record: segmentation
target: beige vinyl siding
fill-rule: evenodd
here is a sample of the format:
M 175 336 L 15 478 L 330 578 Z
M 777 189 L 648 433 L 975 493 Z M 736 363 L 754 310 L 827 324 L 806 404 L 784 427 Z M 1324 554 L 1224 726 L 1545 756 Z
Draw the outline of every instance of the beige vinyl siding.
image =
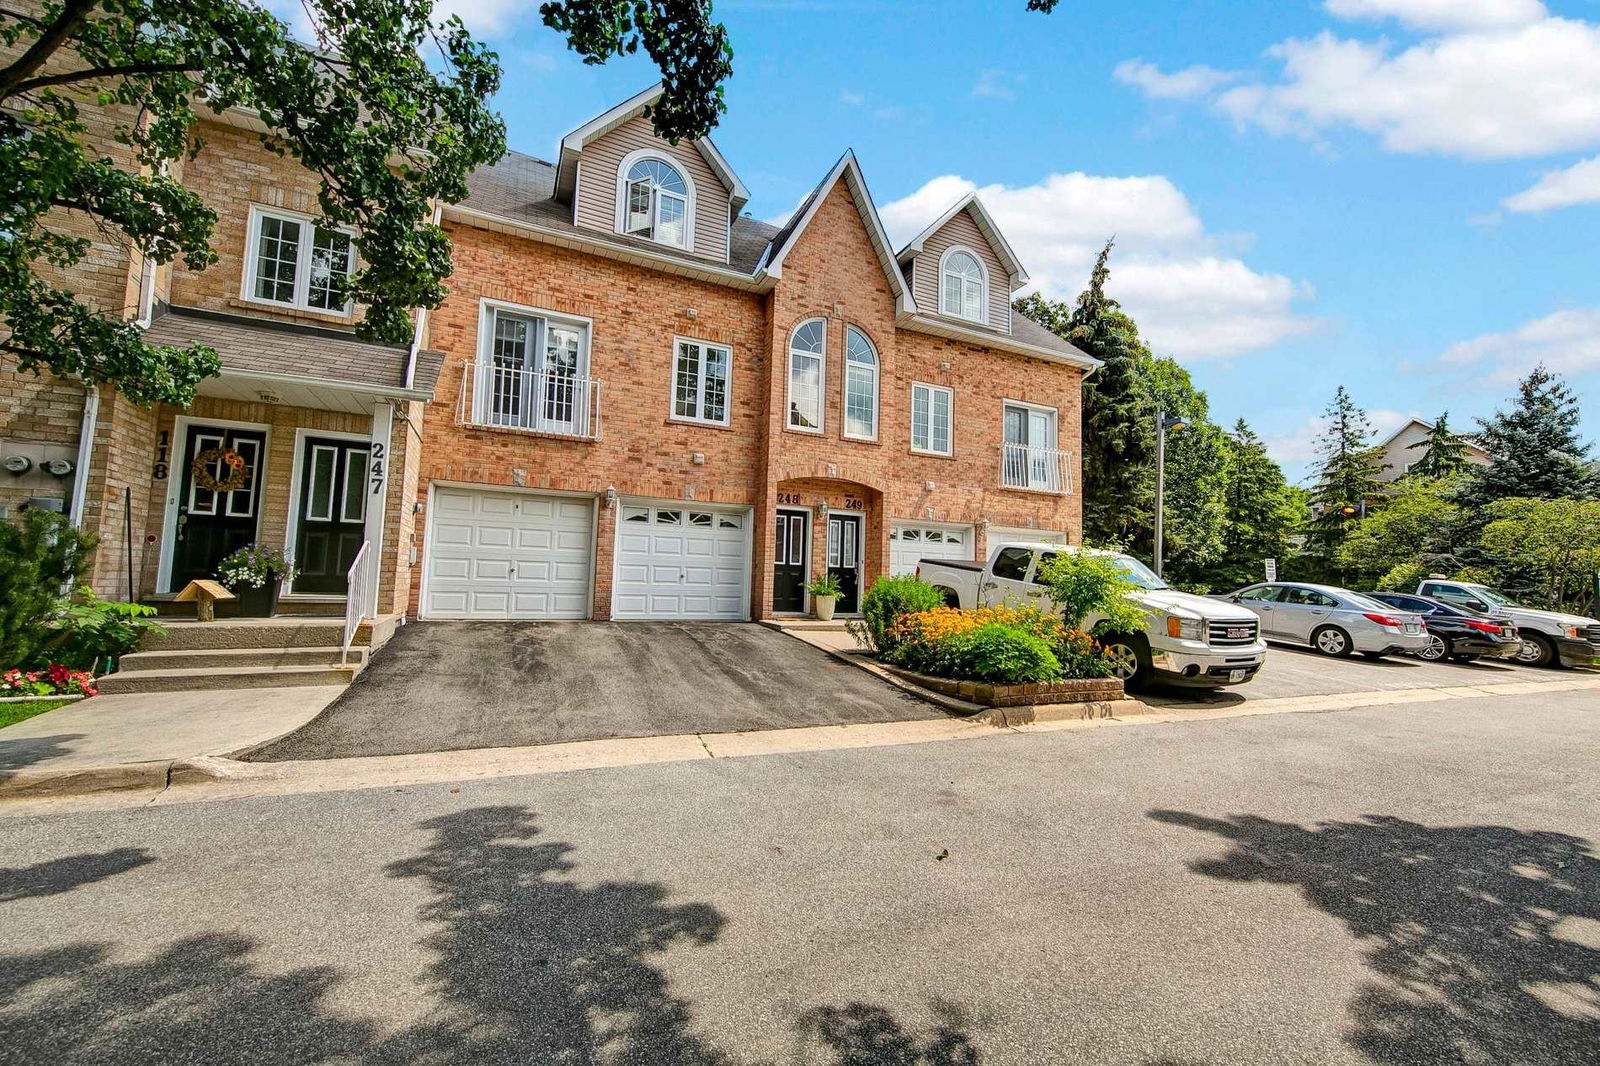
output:
M 913 298 L 921 311 L 941 314 L 939 267 L 941 258 L 950 247 L 958 245 L 968 248 L 980 257 L 988 276 L 989 301 L 987 326 L 1010 333 L 1010 286 L 1009 277 L 995 253 L 968 211 L 960 211 L 926 240 L 921 251 L 916 254 L 913 264 Z
M 696 147 L 687 142 L 674 146 L 656 137 L 649 121 L 640 115 L 584 146 L 577 177 L 575 224 L 608 233 L 616 232 L 617 178 L 622 158 L 637 150 L 648 148 L 681 165 L 693 183 L 695 194 L 693 247 L 691 253 L 725 263 L 728 253 L 727 245 L 730 202 L 727 190 Z

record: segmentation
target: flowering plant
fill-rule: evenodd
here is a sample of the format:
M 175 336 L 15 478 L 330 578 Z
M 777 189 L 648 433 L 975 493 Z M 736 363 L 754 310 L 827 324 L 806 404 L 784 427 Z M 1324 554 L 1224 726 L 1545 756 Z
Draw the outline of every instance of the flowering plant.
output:
M 262 588 L 275 578 L 286 581 L 293 579 L 297 571 L 293 564 L 281 550 L 254 542 L 238 549 L 219 562 L 217 574 L 219 581 L 230 589 L 236 590 L 242 587 Z
M 0 675 L 0 696 L 97 695 L 93 675 L 87 671 L 74 671 L 59 663 L 51 663 L 45 670 L 25 672 L 19 669 L 12 669 Z
M 1017 671 L 1021 680 L 1051 680 L 1056 677 L 1091 678 L 1112 676 L 1112 669 L 1099 644 L 1086 632 L 1069 627 L 1062 619 L 1034 608 L 1001 606 L 967 610 L 945 607 L 902 615 L 891 625 L 895 646 L 885 659 L 896 664 L 931 675 L 982 679 L 975 675 L 989 672 L 1001 650 L 1009 655 L 1023 649 L 1025 665 Z M 1048 651 L 1048 657 L 1039 655 L 1035 641 Z M 996 627 L 1013 635 L 1002 641 Z

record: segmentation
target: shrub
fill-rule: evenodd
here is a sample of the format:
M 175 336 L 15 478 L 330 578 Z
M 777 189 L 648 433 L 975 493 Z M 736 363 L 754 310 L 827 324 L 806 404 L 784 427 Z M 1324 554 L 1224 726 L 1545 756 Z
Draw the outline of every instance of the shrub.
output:
M 1429 566 L 1419 562 L 1405 562 L 1396 565 L 1386 572 L 1375 584 L 1376 591 L 1411 593 L 1415 591 L 1421 581 L 1426 579 L 1431 570 Z
M 57 607 L 61 591 L 75 578 L 94 545 L 94 538 L 75 530 L 62 515 L 29 509 L 18 523 L 0 522 L 0 662 L 27 665 L 39 662 L 43 647 L 50 634 L 45 624 Z
M 903 616 L 939 608 L 944 604 L 942 594 L 932 586 L 913 575 L 878 578 L 863 597 L 860 609 L 862 617 L 859 622 L 853 621 L 847 626 L 859 644 L 882 656 L 891 654 L 899 643 L 892 626 Z
M 1002 661 L 1031 662 L 1032 666 L 1018 674 L 1016 681 L 1038 681 L 1068 678 L 1095 678 L 1111 676 L 1111 668 L 1095 641 L 1087 634 L 1067 627 L 1062 620 L 1033 608 L 996 607 L 965 610 L 942 607 L 903 616 L 889 627 L 893 650 L 883 655 L 885 661 L 925 674 L 967 680 L 1004 680 L 1003 674 L 1014 672 L 1001 667 Z M 977 634 L 996 629 L 1006 630 L 1026 640 L 1004 640 L 991 634 L 979 638 Z M 1033 656 L 1040 647 L 1050 655 L 1049 660 Z
M 88 586 L 81 586 L 72 598 L 59 600 L 54 616 L 45 623 L 50 632 L 44 646 L 52 660 L 74 668 L 108 673 L 112 671 L 118 658 L 137 649 L 146 633 L 165 634 L 165 629 L 153 620 L 155 608 L 141 604 L 103 601 Z
M 1051 601 L 1062 611 L 1064 620 L 1070 628 L 1082 628 L 1085 619 L 1092 615 L 1103 616 L 1095 627 L 1096 631 L 1135 632 L 1141 630 L 1148 612 L 1127 595 L 1139 587 L 1130 577 L 1125 565 L 1114 553 L 1084 550 L 1063 550 L 1040 564 L 1038 580 L 1048 588 Z
M 1062 675 L 1062 666 L 1045 640 L 1017 626 L 990 622 L 956 639 L 956 657 L 959 663 L 961 677 L 972 680 L 1005 683 L 1047 682 L 1059 679 Z

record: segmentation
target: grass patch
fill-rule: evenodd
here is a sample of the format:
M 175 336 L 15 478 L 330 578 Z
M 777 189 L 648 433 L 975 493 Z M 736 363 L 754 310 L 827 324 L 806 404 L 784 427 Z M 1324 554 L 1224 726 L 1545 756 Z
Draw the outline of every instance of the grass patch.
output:
M 42 713 L 47 712 L 77 701 L 62 699 L 60 700 L 43 700 L 9 703 L 0 703 L 0 729 L 18 723 Z

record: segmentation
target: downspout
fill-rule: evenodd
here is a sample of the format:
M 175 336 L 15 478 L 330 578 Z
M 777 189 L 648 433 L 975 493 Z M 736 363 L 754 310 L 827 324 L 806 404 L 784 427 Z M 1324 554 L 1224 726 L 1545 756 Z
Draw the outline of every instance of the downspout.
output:
M 403 386 L 409 391 L 414 389 L 415 373 L 418 355 L 422 347 L 422 341 L 427 319 L 427 307 L 418 307 L 416 315 L 413 340 L 408 354 Z M 439 226 L 442 219 L 443 204 L 436 201 L 431 221 L 434 226 Z
M 70 509 L 71 522 L 75 529 L 82 529 L 89 476 L 89 465 L 92 454 L 93 440 L 97 425 L 99 398 L 98 387 L 86 384 L 86 391 L 80 426 L 80 435 Z

